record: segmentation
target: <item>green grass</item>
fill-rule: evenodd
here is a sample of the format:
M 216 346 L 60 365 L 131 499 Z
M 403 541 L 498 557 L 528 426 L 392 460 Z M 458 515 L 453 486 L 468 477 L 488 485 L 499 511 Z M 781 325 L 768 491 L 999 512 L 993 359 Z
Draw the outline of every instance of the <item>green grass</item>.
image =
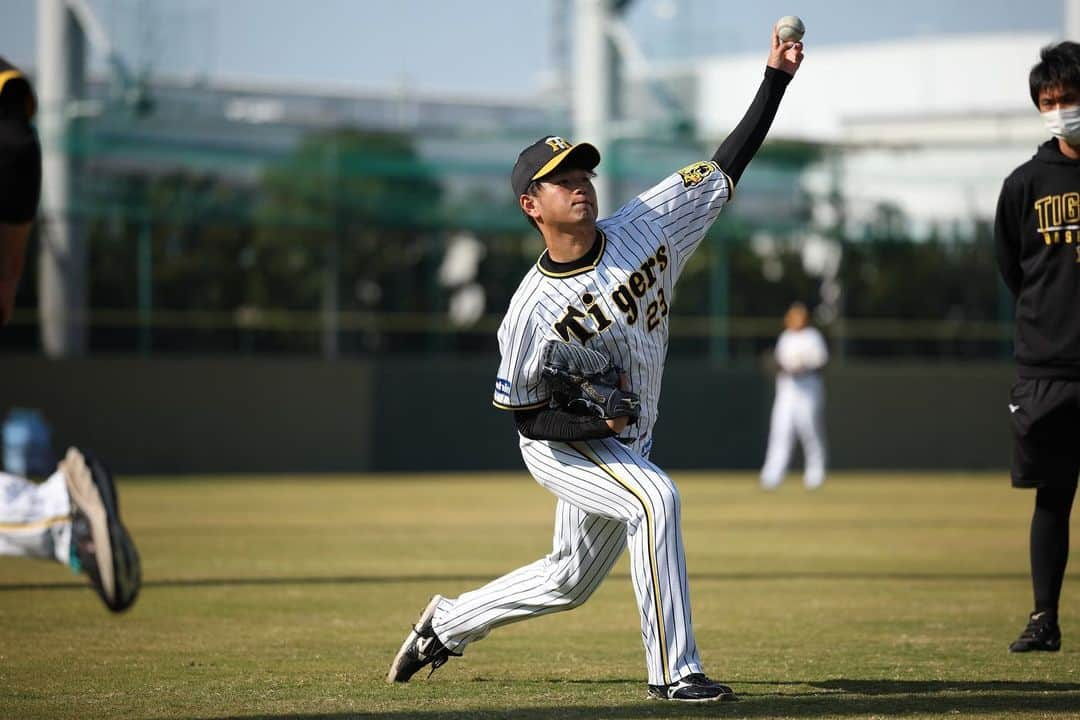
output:
M 385 670 L 410 624 L 434 591 L 453 596 L 549 551 L 553 497 L 522 474 L 432 477 L 120 479 L 125 515 L 143 556 L 145 587 L 133 611 L 118 617 L 107 612 L 82 579 L 55 563 L 0 557 L 0 718 L 478 718 L 558 718 L 787 717 L 793 718 L 1080 717 L 1080 587 L 1068 576 L 1063 601 L 1065 649 L 1057 654 L 1010 656 L 1005 647 L 1021 629 L 1031 602 L 1027 565 L 1027 530 L 1033 494 L 1009 489 L 1006 475 L 834 475 L 821 492 L 808 494 L 794 481 L 772 494 L 760 493 L 751 474 L 675 474 L 683 495 L 684 526 L 698 643 L 708 672 L 736 687 L 741 703 L 688 707 L 645 701 L 643 650 L 625 556 L 591 601 L 577 610 L 503 628 L 433 675 L 399 687 L 384 683 Z

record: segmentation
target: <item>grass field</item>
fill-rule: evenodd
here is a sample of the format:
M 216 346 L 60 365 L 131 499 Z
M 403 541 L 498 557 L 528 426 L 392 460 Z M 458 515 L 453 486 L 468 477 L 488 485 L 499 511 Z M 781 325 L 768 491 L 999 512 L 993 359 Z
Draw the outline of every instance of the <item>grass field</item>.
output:
M 503 628 L 426 679 L 426 672 L 404 687 L 383 681 L 389 662 L 416 615 L 434 591 L 453 596 L 549 551 L 553 498 L 523 474 L 443 477 L 120 478 L 127 521 L 143 555 L 145 587 L 134 609 L 122 617 L 109 614 L 81 578 L 54 563 L 0 557 L 0 718 L 479 718 L 781 718 L 1080 717 L 1080 587 L 1068 576 L 1062 606 L 1065 643 L 1062 653 L 1018 657 L 1005 652 L 1031 605 L 1025 542 L 1033 495 L 1008 488 L 1006 475 L 833 475 L 822 492 L 808 494 L 791 481 L 774 494 L 761 493 L 750 474 L 675 474 L 682 492 L 695 625 L 707 672 L 735 686 L 740 703 L 691 707 L 646 701 L 640 632 L 625 557 L 591 601 L 578 610 Z

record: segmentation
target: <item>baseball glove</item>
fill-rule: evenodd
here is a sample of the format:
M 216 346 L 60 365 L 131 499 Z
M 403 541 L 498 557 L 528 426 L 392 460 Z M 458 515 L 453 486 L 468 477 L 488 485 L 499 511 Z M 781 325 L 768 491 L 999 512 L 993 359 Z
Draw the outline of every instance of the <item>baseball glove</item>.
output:
M 604 419 L 628 417 L 630 425 L 636 422 L 640 413 L 640 400 L 638 394 L 620 389 L 620 370 L 606 354 L 588 348 L 552 340 L 544 346 L 542 354 L 542 376 L 551 391 L 551 404 L 577 414 L 594 416 Z

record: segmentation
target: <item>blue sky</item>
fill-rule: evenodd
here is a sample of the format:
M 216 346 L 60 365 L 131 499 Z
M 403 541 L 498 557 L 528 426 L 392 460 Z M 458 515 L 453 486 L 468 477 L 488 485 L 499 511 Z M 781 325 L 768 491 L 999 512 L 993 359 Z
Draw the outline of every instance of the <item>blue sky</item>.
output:
M 478 95 L 524 97 L 535 93 L 541 78 L 556 65 L 559 42 L 560 9 L 571 5 L 565 0 L 137 0 L 89 0 L 130 66 L 159 72 L 257 78 L 368 89 L 404 88 L 417 91 Z M 723 53 L 765 50 L 770 26 L 782 14 L 799 14 L 807 24 L 807 53 L 822 45 L 958 32 L 1061 31 L 1063 0 L 909 0 L 885 3 L 862 0 L 635 0 L 626 18 L 646 56 L 654 60 L 683 59 Z M 0 27 L 0 54 L 25 67 L 34 65 L 36 0 L 2 0 L 5 21 Z

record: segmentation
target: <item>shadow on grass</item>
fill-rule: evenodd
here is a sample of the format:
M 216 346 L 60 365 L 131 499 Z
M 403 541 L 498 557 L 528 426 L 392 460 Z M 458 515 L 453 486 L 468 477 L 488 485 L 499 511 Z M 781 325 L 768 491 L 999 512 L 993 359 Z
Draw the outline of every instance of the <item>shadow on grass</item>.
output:
M 1026 681 L 906 681 L 839 678 L 816 682 L 763 682 L 740 683 L 742 701 L 693 706 L 644 700 L 625 705 L 554 705 L 499 709 L 415 710 L 297 715 L 287 716 L 301 720 L 335 720 L 377 718 L 428 720 L 451 720 L 462 718 L 473 720 L 538 720 L 555 717 L 580 719 L 607 718 L 627 720 L 674 717 L 703 716 L 755 718 L 779 716 L 811 718 L 825 716 L 856 717 L 902 717 L 914 715 L 978 715 L 990 713 L 1004 715 L 1016 712 L 1075 713 L 1080 704 L 1080 683 Z M 279 720 L 286 716 L 253 715 L 236 717 L 228 720 Z M 807 687 L 810 691 L 793 693 L 787 690 L 790 686 Z M 745 691 L 747 685 L 756 687 L 752 692 Z
M 1000 680 L 980 681 L 861 680 L 857 679 L 831 679 L 826 681 L 809 683 L 812 687 L 841 692 L 862 695 L 882 695 L 944 693 L 964 693 L 986 691 L 1008 693 L 1019 693 L 1080 692 L 1080 683 Z M 1073 709 L 1080 709 L 1080 706 L 1074 705 Z
M 145 580 L 142 588 L 178 588 L 307 585 L 404 584 L 421 583 L 485 583 L 497 577 L 497 573 L 481 575 L 468 574 L 382 575 L 307 577 L 187 578 Z M 931 573 L 909 572 L 882 573 L 876 572 L 828 572 L 816 573 L 794 572 L 773 573 L 696 573 L 691 575 L 691 580 L 729 582 L 807 581 L 905 581 L 950 582 L 1026 581 L 1030 579 L 1029 573 Z M 60 582 L 0 583 L 0 592 L 83 589 L 85 582 L 73 580 Z
M 290 585 L 332 585 L 399 584 L 441 582 L 453 583 L 458 582 L 485 583 L 493 579 L 491 575 L 448 575 L 397 576 L 336 576 L 314 577 L 261 577 L 239 578 L 197 578 L 145 580 L 142 584 L 142 589 L 155 588 L 178 588 L 267 586 Z M 86 582 L 77 580 L 55 582 L 0 584 L 0 592 L 27 590 L 59 590 L 82 589 L 86 587 Z

